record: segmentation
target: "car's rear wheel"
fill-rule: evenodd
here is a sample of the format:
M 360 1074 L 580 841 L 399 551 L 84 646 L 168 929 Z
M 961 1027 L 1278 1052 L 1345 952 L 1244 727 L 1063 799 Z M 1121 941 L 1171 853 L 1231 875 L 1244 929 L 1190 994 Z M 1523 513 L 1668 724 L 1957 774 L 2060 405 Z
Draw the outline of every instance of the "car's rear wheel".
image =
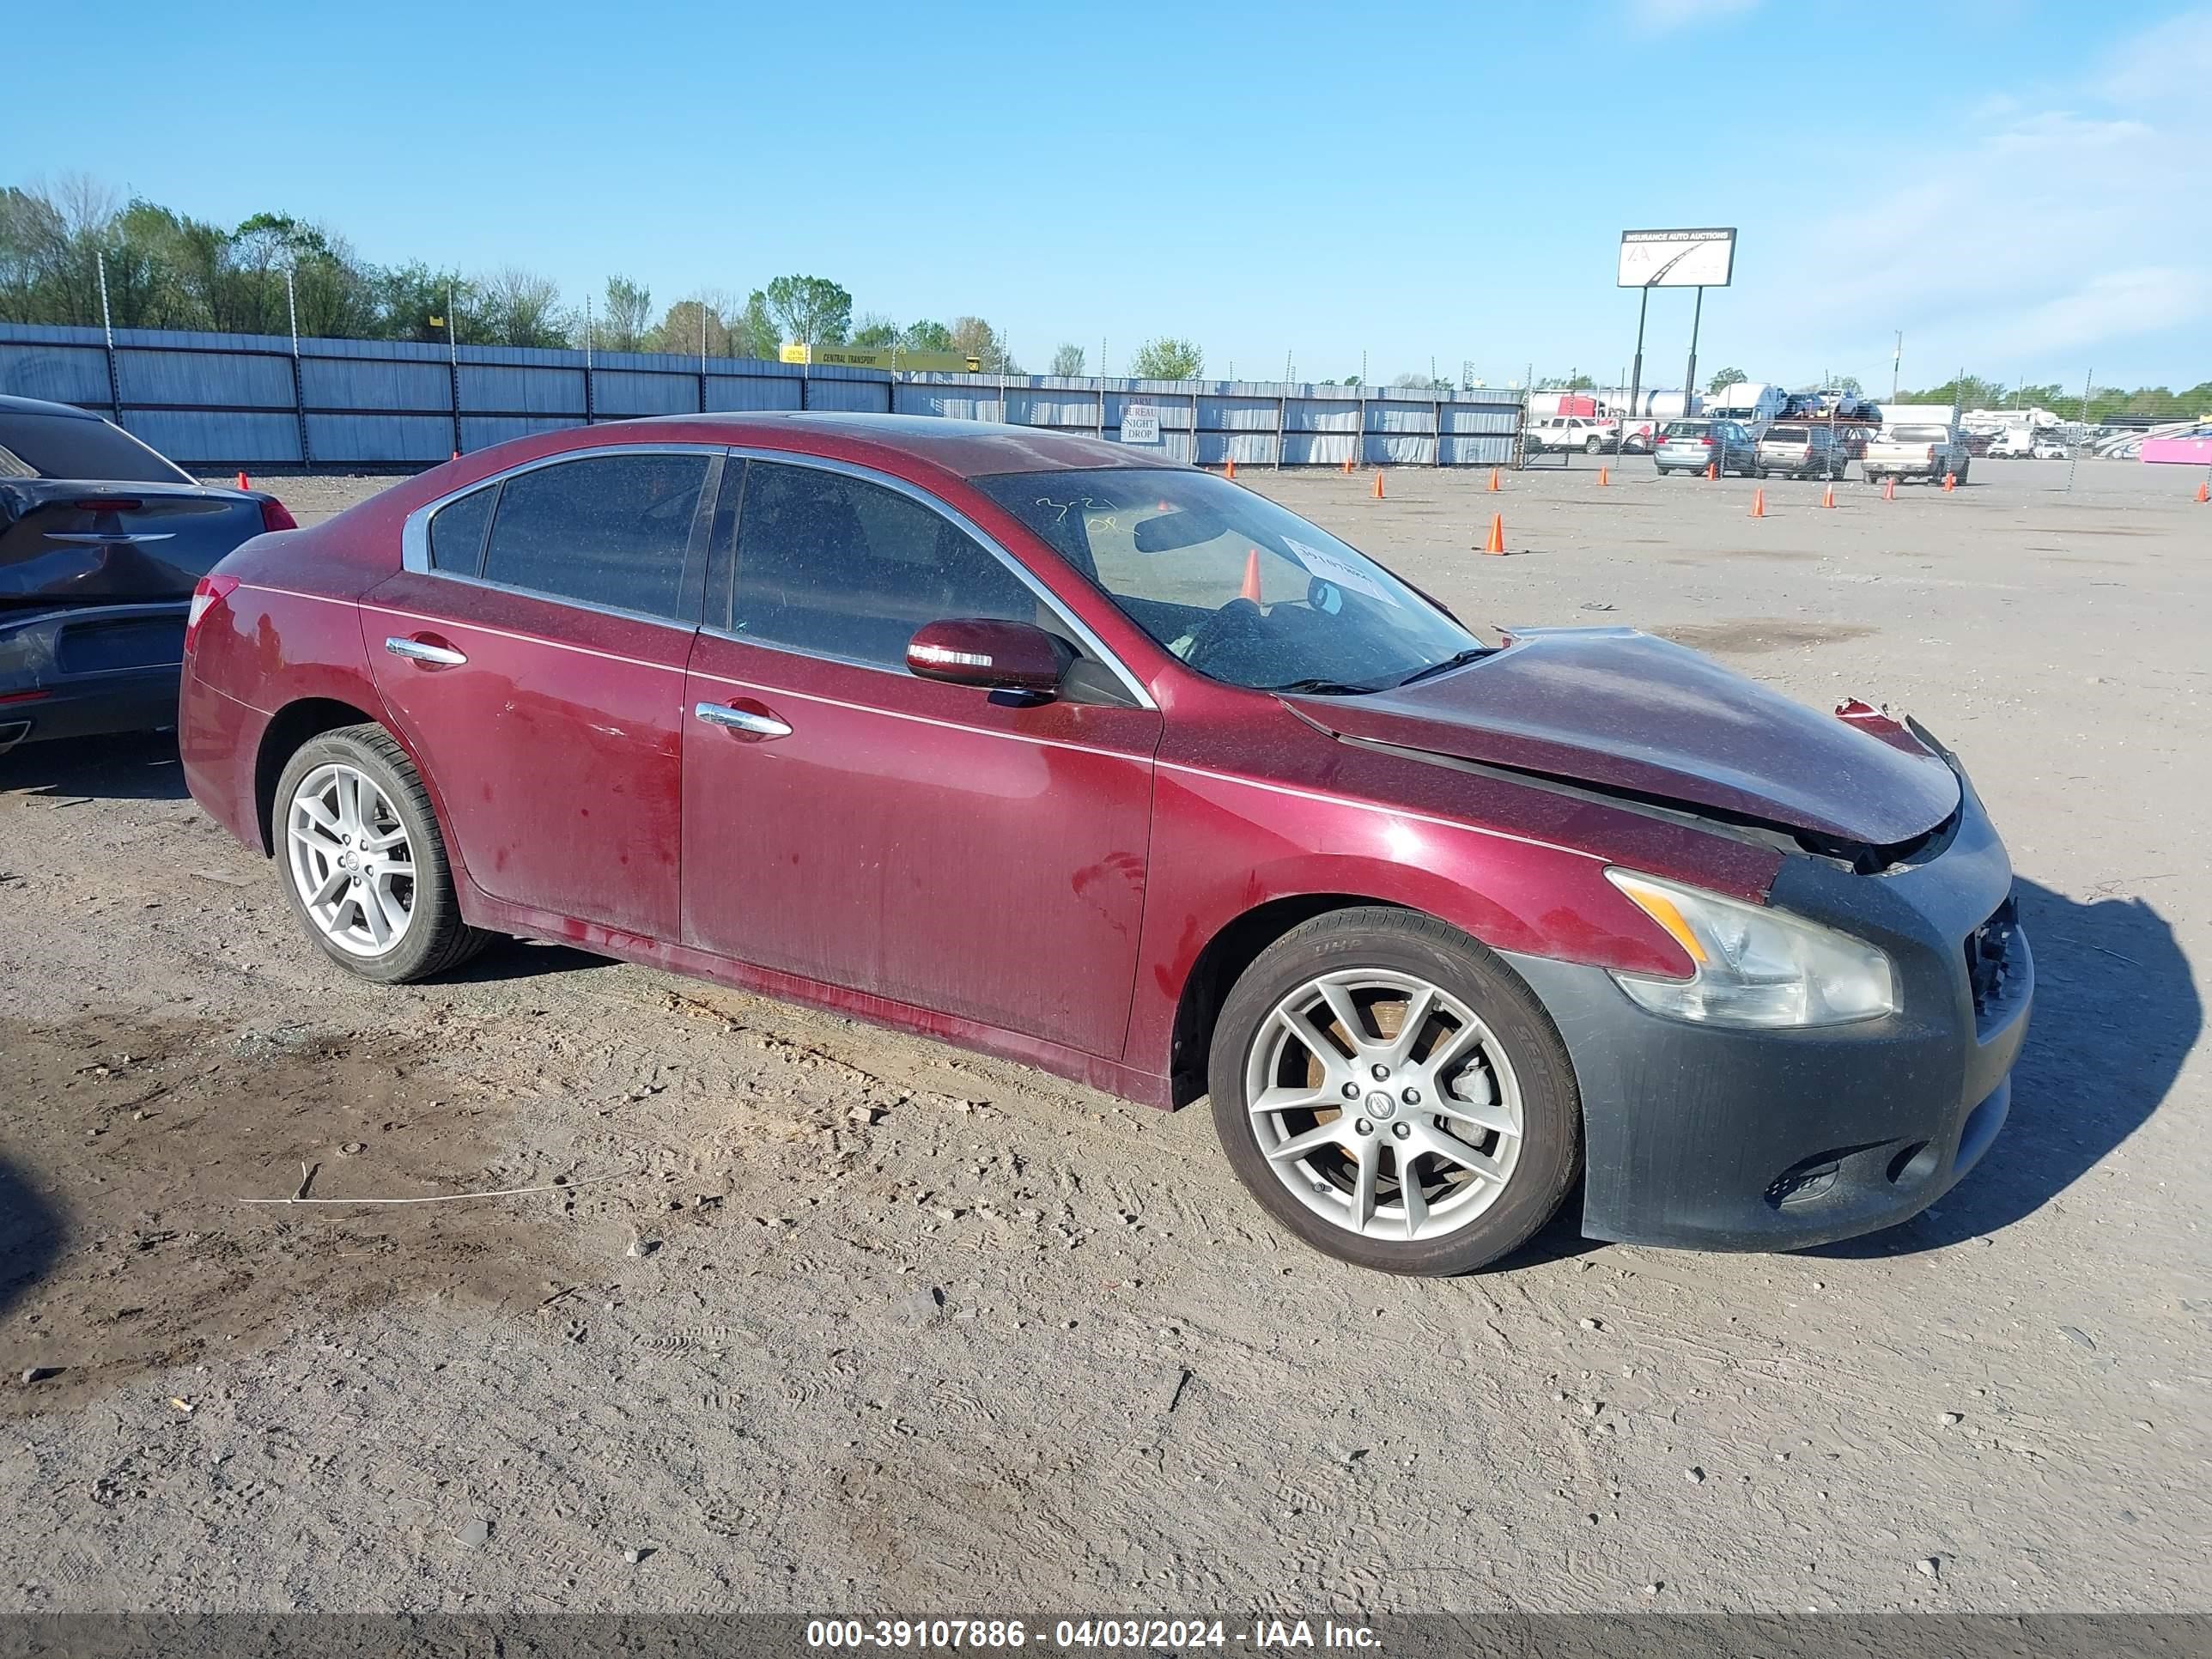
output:
M 1604 447 L 1601 441 L 1598 437 L 1593 436 L 1586 440 L 1584 446 L 1585 453 L 1589 455 L 1594 456 L 1600 454 Z
M 1318 1249 L 1357 1265 L 1402 1274 L 1441 1275 L 1474 1270 L 1517 1247 L 1555 1213 L 1581 1167 L 1580 1106 L 1571 1066 L 1553 1024 L 1528 987 L 1478 944 L 1437 920 L 1390 908 L 1364 907 L 1329 913 L 1297 927 L 1263 953 L 1237 981 L 1218 1018 L 1208 1062 L 1215 1126 L 1231 1165 L 1272 1218 Z
M 380 726 L 360 725 L 325 732 L 301 747 L 278 780 L 271 826 L 290 905 L 306 929 L 327 954 L 350 970 L 380 982 L 401 983 L 446 971 L 475 953 L 488 938 L 462 921 L 449 865 L 425 789 L 405 751 Z

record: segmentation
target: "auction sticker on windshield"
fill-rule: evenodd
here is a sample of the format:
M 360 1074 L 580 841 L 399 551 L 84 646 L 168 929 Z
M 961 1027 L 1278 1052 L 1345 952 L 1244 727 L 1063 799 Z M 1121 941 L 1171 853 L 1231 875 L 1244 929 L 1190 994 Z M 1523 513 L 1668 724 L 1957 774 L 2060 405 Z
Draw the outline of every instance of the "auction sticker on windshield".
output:
M 1160 415 L 1157 406 L 1131 404 L 1124 406 L 1121 424 L 1121 441 L 1127 443 L 1154 444 L 1160 441 Z
M 1310 572 L 1343 588 L 1396 607 L 1399 602 L 1370 579 L 1353 567 L 1320 549 L 1285 535 L 1281 538 Z

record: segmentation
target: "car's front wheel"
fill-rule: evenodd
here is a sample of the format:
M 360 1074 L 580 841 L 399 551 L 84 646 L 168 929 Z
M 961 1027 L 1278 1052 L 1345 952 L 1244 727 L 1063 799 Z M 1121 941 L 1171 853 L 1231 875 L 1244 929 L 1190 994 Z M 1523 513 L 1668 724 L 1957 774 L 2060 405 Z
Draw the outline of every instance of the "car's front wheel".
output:
M 488 937 L 463 921 L 447 856 L 425 788 L 406 752 L 382 727 L 371 724 L 337 729 L 310 740 L 291 757 L 277 783 L 271 829 L 288 901 L 311 936 L 336 962 L 364 976 L 385 983 L 405 982 L 445 971 L 475 954 Z
M 1580 1105 L 1571 1062 L 1552 1022 L 1528 987 L 1480 945 L 1438 920 L 1391 908 L 1364 907 L 1328 913 L 1294 929 L 1261 954 L 1237 981 L 1218 1019 L 1208 1063 L 1215 1126 L 1231 1165 L 1272 1218 L 1318 1249 L 1357 1265 L 1401 1274 L 1443 1275 L 1474 1270 L 1518 1247 L 1555 1213 L 1581 1167 Z

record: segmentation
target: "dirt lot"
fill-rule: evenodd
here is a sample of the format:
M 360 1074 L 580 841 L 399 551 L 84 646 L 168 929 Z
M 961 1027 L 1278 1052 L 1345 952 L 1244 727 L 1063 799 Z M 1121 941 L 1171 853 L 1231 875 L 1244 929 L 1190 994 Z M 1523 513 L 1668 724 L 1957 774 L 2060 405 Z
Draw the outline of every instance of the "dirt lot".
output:
M 2211 951 L 2212 510 L 2189 501 L 2196 479 L 2103 465 L 1978 463 L 1958 495 L 1773 484 L 1755 521 L 1747 483 L 1657 479 L 1632 459 L 1601 489 L 1584 461 L 1507 478 L 1394 471 L 1378 503 L 1364 474 L 1243 477 L 1394 562 L 1479 624 L 1633 623 L 1697 646 L 1814 704 L 1856 692 L 1910 708 L 1963 755 L 2015 856 L 2042 990 L 2008 1133 L 1967 1184 L 1905 1229 L 1811 1256 L 1717 1257 L 1586 1244 L 1558 1226 L 1509 1272 L 1412 1284 L 1340 1268 L 1268 1231 L 1218 1158 L 1204 1114 L 1152 1115 L 994 1061 L 542 945 L 501 947 L 452 981 L 387 992 L 342 976 L 296 935 L 270 871 L 197 813 L 161 738 L 23 751 L 0 762 L 0 1507 L 10 1547 L 0 1608 L 811 1608 L 1080 1613 L 1111 1609 L 2205 1609 L 2212 1509 L 2207 1061 L 2197 964 Z M 570 1190 L 416 1206 L 286 1207 L 308 1169 L 310 1196 L 400 1198 L 558 1184 Z M 305 520 L 363 495 L 380 480 L 276 480 Z M 1474 553 L 1498 509 L 1513 557 Z

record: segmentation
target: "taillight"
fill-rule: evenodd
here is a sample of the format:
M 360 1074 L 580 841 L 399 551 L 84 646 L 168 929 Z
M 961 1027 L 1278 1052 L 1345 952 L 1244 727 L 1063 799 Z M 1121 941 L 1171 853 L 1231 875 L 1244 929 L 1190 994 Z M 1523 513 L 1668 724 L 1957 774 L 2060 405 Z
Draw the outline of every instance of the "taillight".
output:
M 1716 441 L 1710 436 L 1703 436 L 1698 441 L 1702 447 L 1711 447 Z
M 260 504 L 261 515 L 264 532 L 294 530 L 299 527 L 295 518 L 281 501 L 273 498 L 263 499 Z
M 193 648 L 198 631 L 206 613 L 219 601 L 225 599 L 241 585 L 239 578 L 210 573 L 199 580 L 191 599 L 185 638 L 185 651 L 188 655 Z

